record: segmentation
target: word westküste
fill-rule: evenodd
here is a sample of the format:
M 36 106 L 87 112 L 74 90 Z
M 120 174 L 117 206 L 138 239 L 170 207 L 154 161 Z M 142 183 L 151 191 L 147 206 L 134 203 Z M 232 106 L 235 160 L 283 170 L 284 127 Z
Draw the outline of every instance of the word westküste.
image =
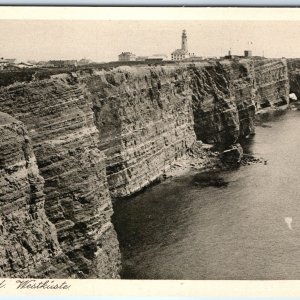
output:
M 65 282 L 59 283 L 55 282 L 55 280 L 37 280 L 33 279 L 31 280 L 18 280 L 15 282 L 19 285 L 15 288 L 20 289 L 47 289 L 64 290 L 68 290 L 71 286 L 71 285 L 64 281 Z

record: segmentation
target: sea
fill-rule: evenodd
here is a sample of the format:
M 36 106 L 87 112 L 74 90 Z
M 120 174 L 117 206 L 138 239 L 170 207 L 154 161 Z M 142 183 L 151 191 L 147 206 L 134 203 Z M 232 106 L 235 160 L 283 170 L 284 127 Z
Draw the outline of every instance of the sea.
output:
M 221 187 L 203 187 L 193 184 L 198 171 L 192 170 L 181 176 L 168 179 L 161 183 L 151 187 L 131 198 L 121 200 L 114 204 L 113 222 L 119 237 L 123 269 L 120 277 L 127 279 L 207 279 L 211 280 L 224 279 L 255 280 L 264 279 L 300 279 L 300 111 L 289 111 L 265 119 L 256 126 L 256 134 L 243 141 L 244 152 L 263 159 L 261 163 L 246 164 L 234 170 L 221 171 L 219 175 L 229 184 Z

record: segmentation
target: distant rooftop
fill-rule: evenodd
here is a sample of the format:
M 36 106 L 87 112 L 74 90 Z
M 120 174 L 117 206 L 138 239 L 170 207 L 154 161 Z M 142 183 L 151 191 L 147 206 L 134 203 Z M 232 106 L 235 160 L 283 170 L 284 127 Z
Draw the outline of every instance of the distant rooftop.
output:
M 128 52 L 124 52 L 120 53 L 123 55 L 127 54 L 125 55 L 132 55 L 133 53 L 126 51 Z
M 171 53 L 174 55 L 182 55 L 187 54 L 187 51 L 186 51 L 182 49 L 177 49 Z

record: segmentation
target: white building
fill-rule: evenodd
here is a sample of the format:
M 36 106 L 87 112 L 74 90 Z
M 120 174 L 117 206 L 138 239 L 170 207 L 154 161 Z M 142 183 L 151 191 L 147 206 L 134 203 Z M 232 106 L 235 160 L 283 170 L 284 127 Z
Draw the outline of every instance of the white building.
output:
M 28 68 L 32 68 L 35 66 L 32 64 L 27 63 L 23 62 L 21 62 L 17 64 L 17 67 L 23 69 Z
M 187 37 L 186 30 L 183 30 L 182 35 L 181 49 L 177 49 L 171 53 L 171 60 L 178 61 L 183 60 L 187 58 L 193 57 L 194 55 L 194 53 L 189 53 L 188 50 Z
M 4 59 L 2 56 L 0 59 L 0 70 L 2 70 L 8 67 L 9 66 L 11 66 L 15 64 L 15 60 L 17 59 Z
M 118 56 L 120 62 L 121 61 L 135 61 L 136 59 L 136 55 L 130 52 L 123 52 Z

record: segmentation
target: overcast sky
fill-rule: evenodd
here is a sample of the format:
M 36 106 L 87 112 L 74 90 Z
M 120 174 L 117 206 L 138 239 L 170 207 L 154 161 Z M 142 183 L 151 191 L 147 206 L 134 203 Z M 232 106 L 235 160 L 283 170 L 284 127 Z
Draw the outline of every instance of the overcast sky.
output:
M 249 48 L 248 43 L 252 42 L 251 47 L 254 55 L 262 55 L 263 51 L 266 57 L 300 57 L 300 22 L 296 21 L 292 22 L 238 21 L 223 22 L 217 21 L 10 21 L 0 20 L 0 36 L 1 40 L 0 57 L 11 58 L 16 58 L 20 60 L 79 59 L 86 57 L 98 62 L 117 60 L 117 56 L 123 51 L 130 51 L 138 55 L 166 54 L 169 56 L 172 51 L 180 47 L 182 30 L 186 29 L 188 37 L 188 43 L 189 51 L 201 56 L 218 56 L 223 55 L 232 47 L 232 54 L 242 54 L 244 49 Z

